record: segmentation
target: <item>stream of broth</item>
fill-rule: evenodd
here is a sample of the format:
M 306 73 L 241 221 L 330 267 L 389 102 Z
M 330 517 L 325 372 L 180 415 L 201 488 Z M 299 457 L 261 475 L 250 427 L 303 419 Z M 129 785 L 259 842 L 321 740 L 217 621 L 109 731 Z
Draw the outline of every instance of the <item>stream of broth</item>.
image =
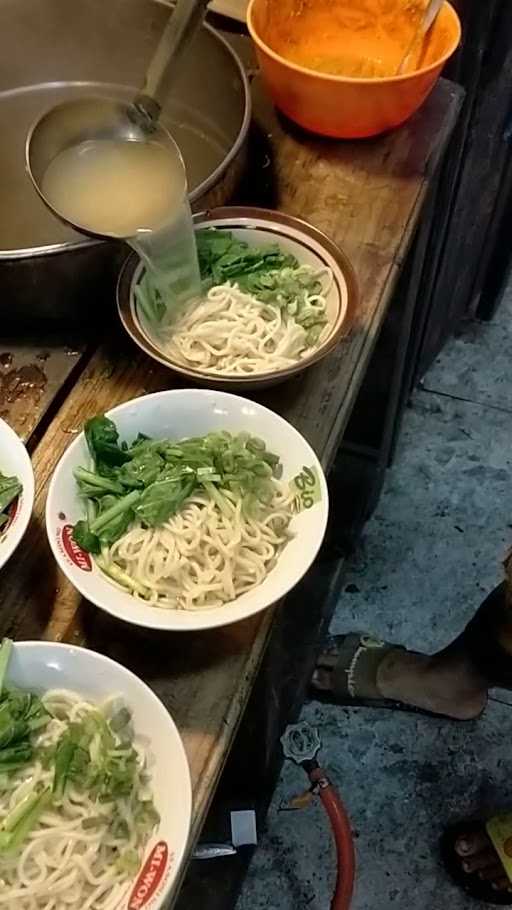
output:
M 117 140 L 91 140 L 66 149 L 54 158 L 47 169 L 42 182 L 43 193 L 56 211 L 70 223 L 93 233 L 126 240 L 137 252 L 153 275 L 165 299 L 181 301 L 198 293 L 200 285 L 199 272 L 192 220 L 183 165 L 178 154 L 156 142 L 141 142 Z

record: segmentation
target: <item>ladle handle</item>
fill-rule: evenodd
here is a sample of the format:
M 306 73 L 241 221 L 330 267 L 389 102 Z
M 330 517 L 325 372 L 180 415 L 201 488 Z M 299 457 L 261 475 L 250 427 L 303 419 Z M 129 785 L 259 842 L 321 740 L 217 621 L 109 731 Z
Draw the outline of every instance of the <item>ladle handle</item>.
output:
M 144 85 L 140 93 L 135 100 L 136 107 L 152 120 L 158 119 L 161 108 L 167 96 L 179 59 L 203 21 L 209 0 L 177 0 L 175 8 L 169 19 L 147 71 Z

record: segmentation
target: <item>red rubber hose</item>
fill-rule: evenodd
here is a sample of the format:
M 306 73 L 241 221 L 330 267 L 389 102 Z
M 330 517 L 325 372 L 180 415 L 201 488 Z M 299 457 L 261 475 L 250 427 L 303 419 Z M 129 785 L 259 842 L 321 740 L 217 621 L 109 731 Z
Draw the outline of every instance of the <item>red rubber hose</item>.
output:
M 337 875 L 335 891 L 330 910 L 349 910 L 353 893 L 355 873 L 355 853 L 352 833 L 349 819 L 343 804 L 334 787 L 324 771 L 317 767 L 309 773 L 310 780 L 319 788 L 319 794 L 330 821 L 334 837 L 337 856 Z

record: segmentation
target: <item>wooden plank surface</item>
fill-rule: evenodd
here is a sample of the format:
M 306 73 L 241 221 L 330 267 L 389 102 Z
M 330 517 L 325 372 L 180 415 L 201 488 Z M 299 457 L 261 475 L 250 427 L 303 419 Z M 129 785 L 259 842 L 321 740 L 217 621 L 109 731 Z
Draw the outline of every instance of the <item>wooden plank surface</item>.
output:
M 172 712 L 182 734 L 190 764 L 194 794 L 192 842 L 196 839 L 254 681 L 273 620 L 273 611 L 236 626 L 195 635 L 154 633 L 122 625 L 83 602 L 57 569 L 47 543 L 44 528 L 44 509 L 47 485 L 57 461 L 86 418 L 136 396 L 175 385 L 172 374 L 142 357 L 119 331 L 98 349 L 59 408 L 35 449 L 36 503 L 32 524 L 18 553 L 2 574 L 2 599 L 0 609 L 0 634 L 20 639 L 39 638 L 84 642 L 116 658 L 142 676 L 152 686 Z M 310 220 L 344 246 L 354 263 L 363 295 L 352 332 L 335 353 L 304 376 L 259 397 L 291 421 L 308 438 L 327 467 L 335 453 L 389 303 L 396 277 L 412 236 L 430 176 L 453 124 L 457 93 L 451 84 L 441 83 L 421 113 L 402 130 L 378 141 L 356 144 L 326 142 L 307 138 L 283 127 L 264 102 L 257 88 L 257 117 L 269 143 L 270 159 L 264 177 L 271 173 L 277 207 Z M 23 429 L 23 414 L 14 410 L 10 416 L 17 429 Z
M 288 418 L 306 436 L 326 465 L 330 464 L 351 411 L 401 267 L 410 245 L 431 175 L 436 169 L 457 116 L 461 95 L 460 87 L 442 80 L 424 108 L 399 131 L 382 138 L 357 143 L 324 141 L 308 137 L 280 121 L 257 81 L 253 89 L 255 119 L 270 141 L 270 163 L 263 162 L 272 175 L 274 207 L 309 221 L 336 241 L 349 256 L 357 274 L 361 298 L 359 309 L 350 335 L 331 356 L 296 381 L 281 387 L 265 400 Z

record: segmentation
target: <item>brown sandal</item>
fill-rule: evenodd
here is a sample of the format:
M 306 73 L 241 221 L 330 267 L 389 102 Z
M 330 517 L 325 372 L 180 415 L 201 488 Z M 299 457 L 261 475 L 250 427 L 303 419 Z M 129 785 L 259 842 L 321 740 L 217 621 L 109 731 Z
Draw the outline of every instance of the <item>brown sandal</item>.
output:
M 317 662 L 317 668 L 331 671 L 332 684 L 329 690 L 322 689 L 312 681 L 310 688 L 310 697 L 316 700 L 347 707 L 361 707 L 392 710 L 422 715 L 439 719 L 447 719 L 457 722 L 455 718 L 416 707 L 403 702 L 388 699 L 380 694 L 377 684 L 378 669 L 384 658 L 392 651 L 404 651 L 403 646 L 383 641 L 368 633 L 357 632 L 331 637 L 331 646 L 325 649 Z

